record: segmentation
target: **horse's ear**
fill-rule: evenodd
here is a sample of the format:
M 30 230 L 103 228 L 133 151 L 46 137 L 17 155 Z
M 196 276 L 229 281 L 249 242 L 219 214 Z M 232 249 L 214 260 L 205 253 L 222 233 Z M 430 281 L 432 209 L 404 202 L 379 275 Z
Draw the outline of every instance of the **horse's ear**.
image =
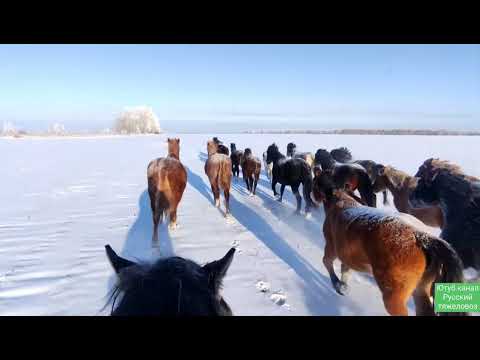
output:
M 123 258 L 117 255 L 110 245 L 106 245 L 105 247 L 107 256 L 112 266 L 117 274 L 124 268 L 134 265 L 136 265 L 137 264 L 129 260 Z
M 207 272 L 209 281 L 209 285 L 216 293 L 220 288 L 222 280 L 226 274 L 228 269 L 232 262 L 235 251 L 235 248 L 231 248 L 227 253 L 222 259 L 211 262 L 203 266 L 203 269 Z
M 180 138 L 177 138 L 176 141 L 178 145 L 180 142 Z

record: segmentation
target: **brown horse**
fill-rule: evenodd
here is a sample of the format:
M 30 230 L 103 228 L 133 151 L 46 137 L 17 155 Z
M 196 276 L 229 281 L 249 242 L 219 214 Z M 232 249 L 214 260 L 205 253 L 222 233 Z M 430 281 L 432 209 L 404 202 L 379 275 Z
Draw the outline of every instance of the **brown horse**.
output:
M 259 158 L 253 156 L 252 152 L 250 148 L 246 148 L 243 157 L 241 167 L 242 165 L 242 172 L 244 180 L 251 195 L 255 195 L 257 185 L 261 170 L 261 162 Z
M 220 189 L 223 189 L 225 198 L 225 205 L 226 211 L 225 215 L 228 216 L 230 212 L 229 205 L 229 194 L 231 185 L 232 173 L 232 164 L 231 160 L 227 155 L 218 153 L 218 144 L 213 140 L 209 140 L 207 143 L 207 148 L 208 158 L 205 164 L 205 172 L 209 179 L 214 198 L 215 206 L 220 207 Z
M 382 293 L 385 307 L 389 314 L 408 316 L 407 301 L 413 295 L 417 315 L 435 315 L 430 297 L 432 283 L 437 280 L 441 282 L 463 282 L 463 265 L 455 250 L 445 241 L 420 230 L 423 224 L 411 215 L 399 213 L 392 214 L 382 210 L 361 205 L 344 190 L 336 188 L 330 176 L 326 176 L 320 169 L 316 168 L 312 192 L 315 200 L 324 203 L 326 217 L 323 228 L 326 243 L 323 262 L 329 273 L 333 287 L 342 296 L 347 289 L 347 282 L 351 269 L 358 271 L 372 273 Z M 335 273 L 333 263 L 337 257 L 342 261 L 341 269 L 342 275 L 340 280 Z
M 409 201 L 409 197 L 416 187 L 419 179 L 412 176 L 391 166 L 386 166 L 379 164 L 376 166 L 377 180 L 381 180 L 387 187 L 394 197 L 394 204 L 398 211 L 412 215 L 424 223 L 429 226 L 443 228 L 443 214 L 441 208 L 435 205 L 420 207 L 412 207 Z
M 224 146 L 222 141 L 221 141 L 216 137 L 214 137 L 213 140 L 217 145 L 217 153 L 224 154 L 228 156 L 229 156 L 229 150 L 225 145 Z
M 186 186 L 187 180 L 187 173 L 179 158 L 180 146 L 180 139 L 172 139 L 168 138 L 168 156 L 164 158 L 159 158 L 150 162 L 147 169 L 148 189 L 151 205 L 154 227 L 152 242 L 158 242 L 158 226 L 163 220 L 164 213 L 168 212 L 169 218 L 169 229 L 175 229 L 177 224 L 177 208 Z

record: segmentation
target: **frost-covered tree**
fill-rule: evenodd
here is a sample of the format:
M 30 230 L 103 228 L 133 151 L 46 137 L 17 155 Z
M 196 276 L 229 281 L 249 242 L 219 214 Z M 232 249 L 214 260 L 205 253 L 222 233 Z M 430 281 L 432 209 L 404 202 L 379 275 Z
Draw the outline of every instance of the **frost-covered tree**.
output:
M 129 108 L 125 109 L 115 120 L 114 128 L 115 132 L 125 134 L 140 134 L 153 133 L 157 134 L 161 132 L 159 121 L 152 108 L 144 106 L 138 106 L 140 107 Z
M 2 130 L 1 134 L 5 136 L 12 136 L 16 135 L 18 131 L 17 130 L 13 123 L 9 121 L 4 121 L 3 123 Z
M 63 135 L 66 133 L 64 125 L 59 123 L 54 123 L 54 124 L 49 126 L 48 132 L 49 134 L 58 135 Z

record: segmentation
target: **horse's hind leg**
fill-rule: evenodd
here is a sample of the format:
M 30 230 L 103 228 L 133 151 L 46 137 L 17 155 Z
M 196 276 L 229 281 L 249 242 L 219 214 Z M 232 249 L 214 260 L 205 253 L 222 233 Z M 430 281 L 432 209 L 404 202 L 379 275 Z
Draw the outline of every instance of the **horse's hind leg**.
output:
M 409 296 L 405 292 L 404 290 L 391 290 L 393 291 L 383 292 L 383 299 L 385 307 L 388 313 L 393 316 L 408 316 L 408 309 L 406 304 Z
M 219 207 L 220 205 L 220 191 L 218 185 L 212 184 L 211 183 L 211 187 L 214 198 L 214 203 L 216 207 Z
M 226 214 L 227 216 L 230 212 L 229 203 L 229 189 L 225 188 L 224 191 L 225 202 Z
M 177 228 L 177 207 L 175 206 L 174 208 L 170 210 L 169 215 L 169 222 L 170 220 L 169 227 L 172 231 L 173 230 Z
M 258 183 L 259 175 L 260 174 L 256 175 L 255 176 L 253 189 L 253 193 L 255 196 L 256 192 L 256 188 Z
M 254 180 L 253 175 L 250 175 L 249 180 L 249 187 L 250 195 L 253 195 Z
M 386 190 L 385 190 L 381 193 L 383 193 L 383 204 L 386 205 L 388 204 L 388 197 L 387 197 L 388 195 Z
M 292 191 L 296 198 L 297 203 L 297 207 L 295 213 L 298 214 L 300 213 L 301 205 L 301 201 L 302 201 L 301 197 L 299 193 L 299 186 L 297 185 L 291 185 Z

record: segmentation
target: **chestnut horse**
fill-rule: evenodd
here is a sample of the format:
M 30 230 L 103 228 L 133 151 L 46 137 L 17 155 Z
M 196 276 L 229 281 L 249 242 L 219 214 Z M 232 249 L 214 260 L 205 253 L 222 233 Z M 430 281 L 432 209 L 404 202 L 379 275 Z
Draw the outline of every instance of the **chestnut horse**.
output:
M 250 195 L 255 195 L 257 185 L 261 170 L 261 161 L 256 157 L 254 157 L 250 148 L 246 148 L 244 152 L 242 163 L 242 171 L 243 177 Z
M 158 240 L 158 226 L 163 220 L 164 213 L 168 212 L 169 218 L 169 229 L 175 229 L 177 224 L 177 207 L 182 198 L 187 182 L 187 173 L 179 158 L 180 146 L 180 139 L 172 139 L 168 138 L 168 155 L 164 158 L 159 158 L 150 162 L 147 169 L 148 189 L 151 205 L 153 221 L 154 225 L 152 241 L 155 242 Z
M 232 162 L 232 172 L 234 176 L 239 177 L 240 167 L 242 161 L 243 155 L 243 151 L 241 150 L 237 150 L 236 147 L 235 143 L 231 143 L 230 145 L 231 149 L 231 153 L 230 158 Z
M 379 164 L 376 165 L 377 179 L 381 179 L 386 185 L 388 189 L 392 194 L 394 199 L 394 204 L 398 211 L 412 215 L 424 223 L 429 226 L 443 228 L 443 214 L 441 208 L 435 205 L 420 207 L 412 207 L 409 201 L 409 196 L 415 189 L 417 185 L 418 179 L 412 176 L 391 166 L 386 166 Z
M 225 154 L 218 153 L 218 144 L 212 140 L 207 141 L 207 148 L 208 158 L 205 164 L 204 170 L 209 179 L 214 198 L 215 207 L 220 207 L 220 189 L 223 189 L 225 200 L 226 216 L 230 215 L 229 202 L 229 194 L 231 185 L 232 173 L 232 163 L 230 158 Z
M 347 289 L 347 281 L 351 270 L 372 273 L 381 291 L 385 308 L 390 315 L 408 315 L 407 301 L 413 295 L 417 315 L 435 315 L 430 296 L 432 283 L 436 281 L 448 283 L 455 282 L 463 282 L 463 265 L 455 250 L 445 241 L 422 231 L 423 224 L 411 215 L 399 213 L 392 214 L 382 210 L 361 205 L 344 190 L 336 187 L 331 178 L 316 167 L 312 190 L 315 201 L 323 202 L 326 216 L 323 228 L 326 243 L 324 253 L 323 262 L 329 273 L 333 287 L 342 296 Z M 341 262 L 341 281 L 335 273 L 333 263 L 337 257 Z

